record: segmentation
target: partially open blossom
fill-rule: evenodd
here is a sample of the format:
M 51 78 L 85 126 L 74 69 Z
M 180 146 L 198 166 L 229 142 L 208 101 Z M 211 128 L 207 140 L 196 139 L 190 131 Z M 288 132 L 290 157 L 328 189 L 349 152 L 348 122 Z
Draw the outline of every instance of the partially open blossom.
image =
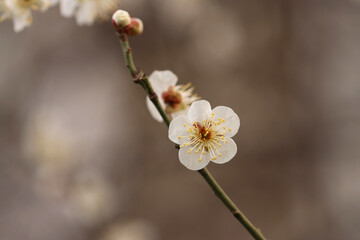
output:
M 111 15 L 118 7 L 120 0 L 60 0 L 60 10 L 61 14 L 65 17 L 71 17 L 75 15 L 76 19 L 78 25 L 92 25 L 96 21 L 100 20 L 101 21 L 107 20 Z
M 186 167 L 191 170 L 199 170 L 203 168 L 211 161 L 220 164 L 230 161 L 235 155 L 237 151 L 237 147 L 235 143 L 231 138 L 238 132 L 240 125 L 240 120 L 236 113 L 230 108 L 221 106 L 211 109 L 210 103 L 204 100 L 200 100 L 193 103 L 190 107 L 187 116 L 179 116 L 172 120 L 169 127 L 169 139 L 175 143 L 180 145 L 179 156 L 180 162 Z
M 186 114 L 188 109 L 193 102 L 200 98 L 195 94 L 193 94 L 194 87 L 189 83 L 185 85 L 176 85 L 178 78 L 172 71 L 166 70 L 164 71 L 155 71 L 150 75 L 149 80 L 156 94 L 158 95 L 160 104 L 171 117 L 177 117 L 175 116 Z M 152 117 L 159 121 L 163 121 L 162 117 L 158 112 L 156 108 L 153 104 L 147 96 L 147 105 Z
M 117 10 L 112 16 L 112 21 L 115 27 L 120 30 L 121 29 L 127 26 L 131 23 L 131 18 L 128 12 L 123 10 Z
M 7 19 L 12 19 L 14 26 L 14 32 L 20 32 L 26 27 L 30 26 L 33 20 L 31 12 L 33 10 L 38 10 L 42 11 L 46 10 L 51 6 L 54 1 L 46 0 L 0 0 L 0 21 Z

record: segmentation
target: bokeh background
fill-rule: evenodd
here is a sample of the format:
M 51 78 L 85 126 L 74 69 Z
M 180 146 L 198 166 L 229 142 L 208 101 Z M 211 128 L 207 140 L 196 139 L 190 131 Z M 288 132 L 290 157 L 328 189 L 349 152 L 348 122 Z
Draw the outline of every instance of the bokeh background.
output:
M 136 64 L 146 72 L 169 69 L 178 75 L 180 83 L 192 82 L 198 94 L 215 106 L 222 105 L 231 107 L 241 118 L 241 129 L 234 139 L 238 145 L 238 154 L 226 165 L 210 165 L 209 169 L 236 203 L 269 239 L 288 240 L 318 239 L 322 240 L 359 239 L 360 233 L 360 146 L 360 1 L 354 0 L 255 0 L 234 1 L 196 0 L 124 0 L 121 7 L 144 20 L 145 30 L 142 36 L 131 39 Z M 0 24 L 0 240 L 144 240 L 252 239 L 216 198 L 198 173 L 187 170 L 179 163 L 174 145 L 168 140 L 166 127 L 152 119 L 145 105 L 145 96 L 141 88 L 133 83 L 126 69 L 112 25 L 108 22 L 88 27 L 78 27 L 73 19 L 62 18 L 57 6 L 44 13 L 36 13 L 33 25 L 20 34 L 15 34 L 10 21 Z

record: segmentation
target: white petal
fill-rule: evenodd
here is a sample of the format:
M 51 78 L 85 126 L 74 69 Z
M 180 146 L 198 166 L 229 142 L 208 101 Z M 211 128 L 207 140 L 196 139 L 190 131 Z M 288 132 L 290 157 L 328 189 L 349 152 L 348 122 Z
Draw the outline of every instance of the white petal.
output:
M 30 10 L 18 15 L 13 15 L 13 19 L 14 29 L 15 32 L 19 32 L 23 30 L 26 27 L 31 25 L 32 21 L 31 11 Z
M 189 109 L 188 113 L 188 117 L 192 122 L 197 121 L 197 122 L 201 122 L 210 118 L 212 112 L 211 111 L 211 106 L 209 102 L 205 100 L 199 100 L 201 101 L 197 101 L 193 102 Z
M 42 0 L 41 3 L 41 5 L 40 10 L 43 11 L 47 10 L 52 4 L 53 3 L 49 0 Z
M 59 0 L 50 0 L 50 1 L 51 6 L 55 6 L 54 5 L 58 4 Z
M 186 109 L 178 111 L 171 113 L 171 115 L 172 119 L 173 119 L 179 116 L 187 116 L 188 108 L 186 108 Z
M 237 146 L 235 142 L 230 138 L 226 138 L 224 139 L 228 142 L 226 143 L 220 143 L 223 145 L 220 147 L 218 147 L 218 151 L 223 155 L 220 157 L 218 156 L 216 160 L 210 160 L 215 163 L 222 164 L 227 162 L 231 160 L 236 154 L 237 150 Z
M 79 7 L 77 12 L 76 15 L 76 20 L 77 24 L 81 26 L 84 25 L 91 25 L 94 23 L 96 16 L 96 7 L 94 4 L 94 2 L 85 2 L 81 4 L 81 7 Z
M 213 109 L 214 117 L 215 121 L 219 119 L 217 118 L 221 118 L 225 119 L 225 122 L 220 124 L 219 127 L 224 127 L 226 128 L 225 132 L 225 136 L 227 137 L 231 137 L 235 135 L 238 131 L 240 126 L 240 120 L 238 116 L 231 108 L 223 106 L 219 106 Z
M 160 71 L 156 70 L 149 76 L 149 80 L 156 94 L 158 94 L 160 98 L 163 92 L 168 90 L 170 86 L 175 86 L 178 80 L 177 76 L 171 71 L 169 70 Z
M 177 117 L 171 121 L 169 128 L 168 135 L 169 135 L 169 139 L 175 143 L 180 144 L 182 144 L 186 142 L 189 142 L 190 139 L 184 136 L 187 136 L 191 133 L 187 133 L 188 128 L 192 125 L 192 124 L 189 119 L 185 116 L 179 116 Z M 181 136 L 181 138 L 178 137 Z
M 191 147 L 192 146 L 186 146 L 188 147 L 184 147 L 180 148 L 179 153 L 179 158 L 181 163 L 187 168 L 191 170 L 199 170 L 207 166 L 210 161 L 210 155 L 207 151 L 204 155 L 202 155 L 201 161 L 199 161 L 201 154 L 201 152 L 196 153 L 193 151 L 189 154 L 188 152 Z
M 74 0 L 61 0 L 60 5 L 60 12 L 62 16 L 66 17 L 70 17 L 74 15 L 75 9 L 77 7 L 78 3 L 78 1 Z
M 146 99 L 146 104 L 151 115 L 154 119 L 160 122 L 164 121 L 163 120 L 160 114 L 153 103 L 151 101 L 148 96 Z
M 10 9 L 10 12 L 17 13 L 21 12 L 19 7 L 17 3 L 17 1 L 11 0 L 4 0 L 3 2 L 5 6 L 9 11 Z

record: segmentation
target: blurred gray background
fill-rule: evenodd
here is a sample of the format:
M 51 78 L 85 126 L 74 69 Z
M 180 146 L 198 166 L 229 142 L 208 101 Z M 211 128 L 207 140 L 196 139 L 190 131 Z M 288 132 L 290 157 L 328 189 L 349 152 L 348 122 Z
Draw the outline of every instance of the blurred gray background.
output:
M 230 106 L 241 118 L 241 129 L 234 139 L 238 145 L 238 154 L 226 165 L 210 165 L 209 169 L 240 208 L 263 232 L 269 239 L 288 240 L 318 239 L 322 240 L 359 239 L 360 207 L 360 147 L 360 0 L 299 0 L 285 1 L 248 0 L 242 1 L 180 0 L 124 1 L 121 7 L 144 21 L 145 30 L 142 36 L 131 39 L 136 64 L 146 72 L 169 69 L 178 75 L 180 83 L 192 82 L 198 94 L 215 106 Z M 252 239 L 213 194 L 199 173 L 186 170 L 177 159 L 177 151 L 167 137 L 166 127 L 152 119 L 145 105 L 145 95 L 141 88 L 133 83 L 126 69 L 120 47 L 110 22 L 87 27 L 78 27 L 74 20 L 60 17 L 58 6 L 44 13 L 36 13 L 33 25 L 20 34 L 14 34 L 10 20 L 0 24 L 0 240 L 85 240 L 159 239 L 183 240 Z

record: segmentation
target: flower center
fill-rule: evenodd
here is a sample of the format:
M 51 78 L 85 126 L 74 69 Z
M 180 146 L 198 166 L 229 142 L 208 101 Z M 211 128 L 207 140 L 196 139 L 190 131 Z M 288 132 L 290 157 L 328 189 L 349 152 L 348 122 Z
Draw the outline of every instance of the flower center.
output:
M 190 139 L 179 147 L 181 148 L 186 146 L 190 146 L 187 154 L 199 154 L 199 158 L 198 161 L 202 161 L 202 157 L 207 151 L 210 155 L 212 160 L 216 160 L 217 158 L 222 156 L 221 150 L 222 144 L 223 143 L 227 144 L 228 142 L 225 138 L 226 131 L 231 131 L 231 128 L 228 129 L 224 126 L 220 126 L 225 123 L 225 119 L 219 118 L 218 121 L 213 121 L 214 114 L 213 112 L 210 119 L 204 120 L 202 124 L 195 122 L 191 126 L 187 126 L 187 124 L 184 124 L 184 128 L 188 128 L 187 130 L 188 136 L 178 136 L 179 139 L 186 138 Z
M 17 0 L 17 6 L 20 8 L 24 9 L 33 8 L 34 10 L 38 10 L 41 6 L 41 2 L 38 0 Z
M 165 103 L 166 104 L 172 108 L 177 108 L 180 103 L 181 103 L 182 99 L 181 93 L 178 93 L 180 92 L 174 90 L 174 87 L 170 86 L 168 90 L 167 91 L 162 93 L 162 97 Z
M 209 127 L 211 128 L 206 128 L 206 127 L 201 125 L 197 123 L 195 127 L 198 128 L 199 133 L 199 137 L 201 137 L 203 141 L 205 141 L 210 140 L 212 135 L 211 126 Z
M 195 94 L 193 94 L 194 87 L 192 87 L 191 83 L 187 83 L 186 85 L 182 85 L 170 86 L 167 91 L 163 92 L 162 95 L 162 100 L 163 98 L 165 105 L 166 103 L 166 111 L 171 114 L 177 112 L 185 110 L 195 101 L 201 99 Z

